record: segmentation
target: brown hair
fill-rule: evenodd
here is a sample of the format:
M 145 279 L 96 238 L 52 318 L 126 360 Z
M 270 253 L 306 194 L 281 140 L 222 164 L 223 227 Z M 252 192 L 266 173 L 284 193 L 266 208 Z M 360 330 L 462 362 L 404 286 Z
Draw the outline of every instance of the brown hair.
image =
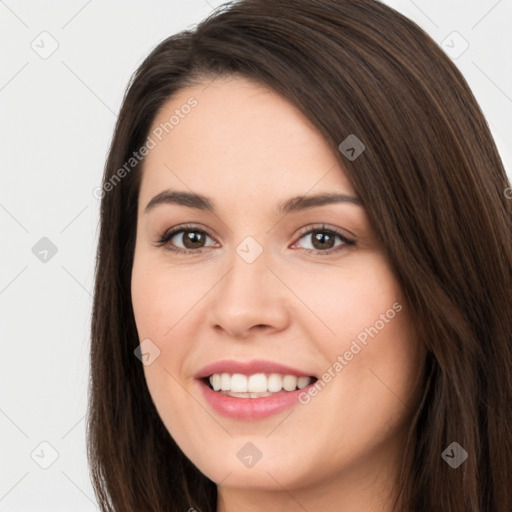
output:
M 511 204 L 503 192 L 510 186 L 487 123 L 467 83 L 452 62 L 421 28 L 394 10 L 374 0 L 243 0 L 225 5 L 192 30 L 173 35 L 157 46 L 136 71 L 126 92 L 106 164 L 103 181 L 105 185 L 144 143 L 158 110 L 178 90 L 220 76 L 238 74 L 274 89 L 296 105 L 316 126 L 336 153 L 364 206 L 409 307 L 419 339 L 427 349 L 424 389 L 413 418 L 402 470 L 400 494 L 402 510 L 418 512 L 503 512 L 512 510 L 510 478 L 512 471 L 512 289 Z M 102 511 L 182 511 L 192 507 L 204 512 L 216 510 L 217 487 L 182 454 L 159 418 L 146 385 L 141 362 L 133 355 L 139 341 L 133 315 L 130 287 L 136 228 L 137 204 L 141 168 L 139 164 L 102 197 L 92 322 L 91 375 L 88 423 L 88 453 L 93 483 Z M 470 455 L 461 466 L 454 470 L 440 457 L 445 448 L 456 440 Z M 352 161 L 344 157 L 337 146 L 352 133 L 367 146 L 362 155 Z

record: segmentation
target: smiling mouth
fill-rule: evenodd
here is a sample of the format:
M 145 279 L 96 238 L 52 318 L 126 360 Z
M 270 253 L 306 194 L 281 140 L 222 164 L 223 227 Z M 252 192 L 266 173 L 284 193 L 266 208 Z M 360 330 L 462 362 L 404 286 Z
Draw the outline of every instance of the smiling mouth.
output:
M 247 375 L 236 373 L 216 373 L 201 379 L 204 384 L 212 390 L 223 395 L 239 398 L 258 398 L 296 391 L 304 388 L 316 382 L 317 378 L 310 376 L 299 376 L 275 373 L 258 373 Z

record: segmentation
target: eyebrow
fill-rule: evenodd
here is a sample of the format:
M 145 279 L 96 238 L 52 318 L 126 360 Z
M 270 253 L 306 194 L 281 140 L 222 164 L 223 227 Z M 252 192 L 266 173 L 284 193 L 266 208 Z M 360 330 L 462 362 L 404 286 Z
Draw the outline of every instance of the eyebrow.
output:
M 277 211 L 284 214 L 295 212 L 334 203 L 348 203 L 362 206 L 362 202 L 359 198 L 339 193 L 322 193 L 322 194 L 306 196 L 302 195 L 292 197 L 278 204 Z M 147 213 L 158 205 L 167 204 L 175 204 L 204 211 L 215 212 L 214 201 L 209 197 L 200 194 L 181 191 L 165 190 L 152 198 L 148 203 L 144 211 Z

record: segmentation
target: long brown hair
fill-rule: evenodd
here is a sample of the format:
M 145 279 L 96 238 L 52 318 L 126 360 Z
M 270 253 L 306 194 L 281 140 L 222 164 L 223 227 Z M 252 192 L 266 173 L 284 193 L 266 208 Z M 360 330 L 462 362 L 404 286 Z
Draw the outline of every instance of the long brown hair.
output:
M 296 105 L 325 137 L 361 199 L 410 310 L 417 334 L 427 351 L 423 393 L 416 406 L 401 474 L 400 510 L 419 512 L 504 512 L 512 510 L 512 282 L 512 202 L 504 195 L 509 183 L 487 123 L 467 83 L 453 63 L 421 28 L 394 10 L 374 0 L 243 0 L 224 5 L 192 30 L 173 35 L 157 46 L 136 71 L 126 91 L 105 168 L 92 322 L 91 369 L 87 438 L 92 480 L 102 511 L 183 511 L 192 507 L 203 512 L 216 510 L 217 488 L 181 452 L 161 422 L 146 386 L 142 365 L 133 352 L 140 343 L 135 325 L 130 294 L 141 164 L 129 168 L 115 184 L 111 179 L 144 144 L 156 113 L 173 94 L 191 84 L 206 83 L 216 76 L 239 74 L 274 89 Z M 459 443 L 469 455 L 466 461 L 454 470 L 440 455 L 453 442 Z M 345 157 L 337 146 L 352 133 L 367 147 L 355 161 Z

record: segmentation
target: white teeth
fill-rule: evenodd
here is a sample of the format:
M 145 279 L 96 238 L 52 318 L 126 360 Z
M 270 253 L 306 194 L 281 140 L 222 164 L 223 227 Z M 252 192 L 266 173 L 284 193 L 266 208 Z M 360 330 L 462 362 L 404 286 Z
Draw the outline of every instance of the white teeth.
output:
M 296 389 L 297 385 L 297 377 L 295 376 L 290 375 L 286 375 L 283 380 L 283 388 L 287 391 L 293 391 Z
M 279 374 L 274 373 L 269 375 L 267 385 L 269 391 L 274 392 L 280 392 L 283 386 L 283 377 Z
M 221 375 L 217 374 L 215 374 L 210 377 L 210 382 L 214 390 L 217 391 L 221 389 Z
M 310 377 L 304 376 L 284 375 L 276 373 L 268 374 L 258 373 L 247 376 L 243 374 L 216 373 L 210 376 L 209 381 L 213 389 L 227 395 L 245 398 L 257 398 L 263 396 L 269 396 L 270 394 L 279 392 L 284 389 L 286 391 L 294 391 L 297 389 L 302 389 L 310 384 L 314 380 Z
M 253 374 L 253 375 L 249 376 L 247 385 L 249 390 L 256 393 L 267 392 L 267 379 L 264 373 Z
M 248 391 L 248 380 L 246 375 L 240 374 L 233 374 L 231 378 L 231 386 L 230 390 L 233 392 L 238 392 L 242 393 Z
M 308 377 L 300 376 L 297 381 L 297 385 L 298 389 L 302 389 L 308 385 L 309 385 L 310 381 L 312 380 Z
M 222 394 L 224 394 L 228 396 L 240 398 L 258 398 L 262 397 L 271 396 L 272 394 L 271 392 L 251 393 L 248 392 L 244 393 L 239 393 L 228 391 L 221 391 Z
M 231 388 L 231 378 L 230 374 L 224 373 L 221 374 L 220 389 L 224 391 L 229 391 Z

